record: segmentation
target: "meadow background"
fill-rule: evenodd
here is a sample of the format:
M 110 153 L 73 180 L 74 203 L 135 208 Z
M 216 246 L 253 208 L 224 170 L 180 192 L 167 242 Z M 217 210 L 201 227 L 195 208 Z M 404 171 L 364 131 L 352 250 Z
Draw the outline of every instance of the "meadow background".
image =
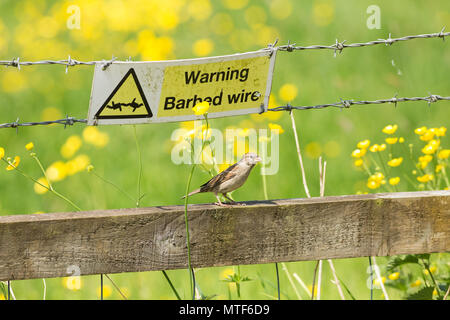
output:
M 268 1 L 231 0 L 109 1 L 17 1 L 0 1 L 0 61 L 20 57 L 21 61 L 71 58 L 84 61 L 108 59 L 159 60 L 202 57 L 258 50 L 279 39 L 279 44 L 286 44 L 288 40 L 299 45 L 334 44 L 336 39 L 358 42 L 409 35 L 438 32 L 446 25 L 450 29 L 450 3 L 444 0 L 431 2 L 391 1 L 339 1 L 327 0 L 305 1 L 282 0 Z M 450 95 L 449 77 L 450 53 L 448 40 L 432 39 L 401 42 L 388 47 L 381 45 L 365 48 L 346 49 L 334 59 L 332 50 L 314 50 L 278 53 L 272 89 L 272 107 L 289 102 L 293 105 L 311 105 L 336 102 L 340 99 L 370 100 L 394 97 L 395 93 L 400 97 L 426 96 L 430 94 Z M 89 162 L 97 174 L 115 183 L 134 197 L 137 193 L 138 161 L 133 126 L 103 126 L 86 132 L 84 123 L 65 128 L 59 125 L 0 130 L 0 145 L 9 157 L 21 156 L 20 169 L 37 179 L 42 173 L 25 148 L 26 143 L 34 142 L 34 150 L 45 167 L 70 163 L 81 169 L 59 174 L 53 186 L 84 210 L 134 207 L 135 203 L 84 169 Z M 449 127 L 449 101 L 429 105 L 425 102 L 411 102 L 402 104 L 355 107 L 346 110 L 330 109 L 295 112 L 309 188 L 313 196 L 319 195 L 318 156 L 327 160 L 326 195 L 343 195 L 364 192 L 383 192 L 387 189 L 369 190 L 365 173 L 354 166 L 351 154 L 359 141 L 366 139 L 382 144 L 386 135 L 380 130 L 388 124 L 398 124 L 397 134 L 404 137 L 405 145 L 422 143 L 414 133 L 416 127 Z M 86 119 L 94 67 L 80 66 L 69 68 L 66 74 L 64 66 L 40 66 L 4 67 L 0 68 L 0 123 L 52 120 L 70 116 Z M 175 143 L 169 139 L 174 129 L 191 124 L 169 123 L 135 126 L 143 161 L 141 206 L 182 204 L 190 166 L 172 164 L 170 151 Z M 241 128 L 268 128 L 269 123 L 280 125 L 285 130 L 280 136 L 280 169 L 276 175 L 267 176 L 269 199 L 305 197 L 288 112 L 210 120 L 210 126 L 224 130 L 230 126 Z M 15 172 L 0 169 L 0 215 L 70 211 L 74 209 L 49 192 L 43 193 L 30 181 Z M 171 299 L 175 297 L 160 271 L 110 275 L 130 299 Z M 275 267 L 271 265 L 240 266 L 240 272 L 253 280 L 241 284 L 241 297 L 253 299 L 269 299 L 276 296 Z M 336 273 L 357 299 L 368 299 L 370 292 L 366 285 L 368 258 L 335 260 Z M 47 279 L 47 299 L 98 299 L 99 276 L 82 276 L 80 289 L 76 290 L 63 278 Z M 234 286 L 222 281 L 225 275 L 237 271 L 237 267 L 197 269 L 196 278 L 203 293 L 224 299 L 237 297 Z M 258 167 L 244 186 L 232 195 L 238 201 L 264 199 Z M 43 281 L 37 280 L 13 281 L 14 294 L 20 299 L 42 299 Z M 307 285 L 311 285 L 315 262 L 293 262 L 285 264 L 291 274 L 297 273 Z M 168 272 L 182 298 L 189 298 L 189 281 L 187 269 Z M 328 266 L 324 264 L 322 299 L 339 299 Z M 367 29 L 367 7 L 374 4 L 381 8 L 381 29 Z M 81 9 L 80 29 L 69 29 L 66 24 L 71 14 L 66 10 L 72 4 Z M 280 270 L 282 297 L 293 299 L 297 297 L 284 271 Z M 192 183 L 193 188 L 205 182 L 209 176 L 207 172 L 196 170 Z M 190 199 L 191 204 L 216 201 L 212 195 L 198 195 Z M 106 278 L 106 299 L 121 299 Z M 434 254 L 431 261 L 439 261 L 448 272 L 448 255 Z M 418 190 L 403 179 L 397 187 L 401 191 Z M 390 298 L 402 298 L 402 292 L 388 287 Z M 383 270 L 387 258 L 378 258 L 377 262 Z M 302 298 L 307 298 L 307 292 L 297 284 Z M 382 299 L 381 290 L 375 290 L 374 299 Z M 448 137 L 441 137 L 441 144 L 448 146 Z M 409 173 L 415 166 L 403 169 Z

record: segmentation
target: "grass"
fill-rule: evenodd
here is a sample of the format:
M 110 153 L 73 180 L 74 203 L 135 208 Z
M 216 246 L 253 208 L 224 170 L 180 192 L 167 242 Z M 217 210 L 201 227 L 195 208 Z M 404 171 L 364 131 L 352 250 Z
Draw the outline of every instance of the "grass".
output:
M 105 11 L 107 2 L 95 1 L 98 6 L 81 2 L 81 30 L 67 30 L 65 9 L 59 1 L 3 1 L 0 5 L 0 32 L 5 35 L 0 41 L 0 60 L 20 56 L 21 60 L 66 59 L 67 55 L 80 60 L 109 59 L 112 54 L 122 60 L 132 56 L 133 60 L 151 59 L 156 52 L 139 48 L 139 31 L 151 29 L 156 38 L 170 37 L 175 45 L 171 51 L 155 59 L 193 58 L 192 44 L 198 39 L 209 38 L 215 45 L 209 55 L 229 54 L 260 49 L 272 41 L 271 35 L 279 36 L 279 44 L 285 44 L 289 40 L 299 45 L 332 44 L 336 39 L 357 42 L 412 34 L 439 32 L 450 19 L 450 2 L 442 0 L 434 6 L 404 0 L 381 4 L 381 30 L 369 30 L 366 26 L 366 9 L 372 1 L 289 1 L 292 13 L 283 20 L 271 4 L 252 1 L 240 10 L 227 9 L 223 1 L 212 1 L 210 15 L 206 7 L 200 14 L 208 17 L 204 20 L 179 10 L 177 28 L 167 30 L 160 26 L 145 25 L 137 19 L 123 24 L 123 30 L 113 24 L 114 8 Z M 449 43 L 438 38 L 397 43 L 389 47 L 382 45 L 368 48 L 346 49 L 334 59 L 332 51 L 280 52 L 277 57 L 272 90 L 279 104 L 287 103 L 279 95 L 279 88 L 286 83 L 294 83 L 300 92 L 291 105 L 310 105 L 334 102 L 344 99 L 367 100 L 397 96 L 426 96 L 430 93 L 449 96 L 448 73 L 450 62 Z M 419 140 L 411 133 L 418 126 L 449 126 L 449 101 L 428 105 L 424 102 L 404 103 L 395 108 L 391 105 L 354 107 L 342 111 L 331 109 L 293 112 L 299 133 L 307 181 L 312 196 L 319 196 L 319 176 L 316 162 L 320 154 L 327 162 L 327 179 L 325 195 L 341 195 L 367 191 L 364 173 L 353 169 L 350 154 L 358 141 L 368 138 L 381 143 L 385 135 L 379 130 L 388 124 L 398 123 L 400 133 L 410 142 Z M 99 129 L 110 137 L 105 147 L 99 148 L 84 141 L 77 154 L 88 154 L 97 173 L 129 194 L 141 196 L 139 206 L 182 204 L 190 166 L 172 164 L 170 152 L 174 143 L 169 138 L 179 123 L 168 123 L 136 126 L 104 126 Z M 55 108 L 62 119 L 66 114 L 83 119 L 87 114 L 93 70 L 90 66 L 70 67 L 67 75 L 63 66 L 22 67 L 20 71 L 10 68 L 0 70 L 0 122 L 43 120 L 50 107 Z M 70 135 L 83 135 L 84 125 L 78 124 L 64 129 L 59 125 L 13 129 L 0 129 L 0 146 L 5 148 L 9 156 L 21 155 L 20 169 L 37 179 L 42 176 L 40 169 L 25 150 L 24 145 L 32 140 L 44 168 L 62 158 L 59 150 Z M 49 193 L 38 195 L 33 190 L 33 182 L 13 172 L 1 171 L 0 175 L 0 215 L 69 211 L 73 210 L 69 204 Z M 56 190 L 85 210 L 134 207 L 133 203 L 114 187 L 84 171 L 54 183 Z M 280 137 L 280 169 L 276 175 L 266 177 L 267 195 L 271 199 L 305 197 L 293 134 L 288 113 L 284 112 L 276 122 L 286 130 Z M 160 271 L 109 275 L 133 299 L 175 299 L 173 292 Z M 264 299 L 277 296 L 274 264 L 241 267 L 241 273 L 254 280 L 240 284 L 242 298 Z M 369 290 L 366 285 L 368 258 L 334 260 L 338 276 L 357 299 L 369 299 Z M 47 299 L 97 299 L 98 276 L 84 276 L 82 290 L 72 291 L 63 287 L 61 279 L 47 279 Z M 217 294 L 217 298 L 237 297 L 234 289 L 220 279 L 225 267 L 196 270 L 196 281 L 205 295 Z M 236 201 L 263 200 L 265 196 L 258 167 L 250 176 L 246 185 L 232 194 Z M 14 293 L 20 299 L 41 299 L 43 291 L 42 280 L 13 281 Z M 210 120 L 211 127 L 224 130 L 228 125 L 267 127 L 268 120 L 259 122 L 250 116 Z M 186 270 L 166 271 L 182 299 L 190 299 L 190 288 Z M 312 284 L 315 262 L 286 262 L 291 273 L 297 273 L 307 285 Z M 322 299 L 340 299 L 328 266 L 324 262 Z M 212 24 L 217 13 L 227 14 L 233 22 L 233 30 L 225 35 L 215 33 Z M 247 10 L 255 6 L 261 7 L 266 17 L 264 24 L 268 29 L 249 25 Z M 284 272 L 280 270 L 281 298 L 295 299 L 296 295 Z M 209 174 L 197 169 L 190 182 L 193 189 L 209 179 Z M 50 37 L 42 19 L 47 16 L 54 17 L 56 34 Z M 188 199 L 192 203 L 215 202 L 214 196 L 200 194 Z M 135 133 L 143 168 L 140 174 L 135 145 Z M 397 187 L 400 191 L 414 190 L 403 180 Z M 400 293 L 388 288 L 390 298 L 401 298 Z M 113 289 L 109 298 L 120 299 L 120 295 Z M 121 19 L 132 13 L 125 7 Z M 377 258 L 378 265 L 386 263 L 385 258 Z M 381 291 L 375 289 L 374 298 L 379 299 Z M 441 142 L 448 147 L 449 141 L 447 136 Z M 299 288 L 302 298 L 307 298 L 306 292 Z M 101 36 L 97 37 L 92 29 L 97 29 Z M 138 42 L 136 50 L 131 41 Z

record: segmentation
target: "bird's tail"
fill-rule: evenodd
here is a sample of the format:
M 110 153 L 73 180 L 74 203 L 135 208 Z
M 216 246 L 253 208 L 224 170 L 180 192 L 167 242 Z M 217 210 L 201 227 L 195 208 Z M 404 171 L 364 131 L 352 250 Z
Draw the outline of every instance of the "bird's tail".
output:
M 193 191 L 187 195 L 189 197 L 190 196 L 201 192 L 200 189 L 198 189 Z M 180 199 L 182 199 L 186 198 L 186 196 L 184 196 Z

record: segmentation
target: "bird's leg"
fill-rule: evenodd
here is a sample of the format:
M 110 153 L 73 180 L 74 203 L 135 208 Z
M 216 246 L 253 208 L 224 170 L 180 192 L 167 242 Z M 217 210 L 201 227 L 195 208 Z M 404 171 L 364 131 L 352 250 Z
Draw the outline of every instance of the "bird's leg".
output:
M 225 198 L 231 202 L 231 204 L 236 205 L 240 205 L 244 206 L 246 204 L 242 203 L 239 203 L 230 198 L 227 193 L 222 193 L 222 194 Z
M 233 204 L 236 204 L 236 201 L 235 201 L 228 196 L 227 193 L 222 193 L 223 196 Z
M 219 197 L 216 193 L 215 195 L 218 201 L 218 202 L 214 203 L 219 206 L 227 207 L 230 206 L 221 202 Z

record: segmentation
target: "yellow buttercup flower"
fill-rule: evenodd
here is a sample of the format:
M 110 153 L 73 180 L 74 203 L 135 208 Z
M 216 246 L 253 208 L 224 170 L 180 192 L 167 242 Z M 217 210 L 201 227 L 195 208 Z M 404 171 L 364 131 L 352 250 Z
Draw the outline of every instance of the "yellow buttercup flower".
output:
M 394 177 L 389 179 L 389 184 L 393 185 L 393 186 L 397 185 L 400 181 L 400 177 Z
M 4 157 L 5 153 L 5 151 L 3 147 L 0 147 L 0 160 Z
M 92 165 L 88 165 L 86 168 L 87 171 L 90 172 L 94 170 L 94 166 Z
M 192 110 L 194 111 L 195 115 L 203 115 L 207 113 L 210 106 L 210 105 L 207 101 L 203 101 L 199 103 L 198 103 L 194 106 Z
M 427 130 L 427 127 L 423 126 L 419 128 L 417 128 L 413 131 L 417 134 L 420 135 L 424 134 Z
M 436 151 L 435 150 L 432 146 L 426 145 L 423 149 L 422 147 L 422 152 L 425 154 L 432 154 Z
M 369 180 L 367 183 L 367 187 L 371 189 L 375 189 L 379 187 L 380 186 L 380 182 L 378 182 L 374 180 Z
M 382 174 L 384 173 L 378 172 L 371 176 L 372 178 L 373 179 L 379 182 L 380 182 L 386 177 Z
M 15 156 L 14 161 L 12 163 L 9 161 L 8 160 L 9 164 L 6 169 L 8 171 L 9 171 L 13 170 L 19 166 L 20 162 L 20 156 Z
M 71 277 L 66 277 L 62 279 L 62 283 L 65 288 L 69 290 L 76 291 L 81 289 L 82 285 L 82 280 L 80 276 L 69 276 Z
M 374 145 L 370 146 L 369 150 L 372 152 L 377 152 L 379 151 L 379 147 L 381 147 L 377 144 L 372 144 Z
M 363 165 L 363 161 L 362 159 L 358 159 L 354 161 L 354 165 L 357 167 L 359 167 Z
M 88 156 L 83 154 L 80 154 L 75 158 L 69 161 L 65 164 L 66 170 L 67 175 L 73 175 L 86 169 L 90 163 L 90 160 Z
M 404 137 L 400 137 L 398 141 L 400 143 L 404 143 L 405 140 Z
M 422 282 L 421 281 L 419 278 L 418 280 L 417 280 L 410 284 L 412 285 L 409 286 L 413 287 L 417 287 L 420 286 Z
M 429 155 L 423 155 L 425 156 L 420 156 L 418 160 L 419 160 L 418 167 L 421 167 L 419 168 L 424 169 L 433 158 L 433 156 Z
M 437 267 L 436 266 L 432 266 L 429 268 L 431 273 L 433 274 L 437 271 Z
M 262 114 L 257 116 L 261 116 L 264 120 L 264 118 L 269 120 L 272 121 L 277 121 L 282 116 L 282 112 L 271 111 L 265 112 Z M 278 106 L 278 104 L 274 95 L 272 94 L 269 95 L 269 100 L 268 107 L 270 108 L 274 108 Z M 254 116 L 255 117 L 257 115 L 252 114 L 252 116 Z
M 34 183 L 34 189 L 35 193 L 39 194 L 43 194 L 47 192 L 49 189 L 49 185 L 47 179 L 44 177 L 42 177 L 37 180 L 38 182 L 39 183 Z
M 396 167 L 400 165 L 402 163 L 403 159 L 403 157 L 398 157 L 400 158 L 394 158 L 389 161 L 388 162 L 387 164 L 392 167 Z
M 366 139 L 367 140 L 360 141 L 357 145 L 357 147 L 361 149 L 365 149 L 369 147 L 370 143 L 370 140 Z
M 395 280 L 399 279 L 400 274 L 399 272 L 395 272 L 391 274 L 387 277 L 391 280 Z
M 385 145 L 384 143 L 380 145 L 378 149 L 378 151 L 384 151 L 386 148 L 386 143 Z
M 437 173 L 441 172 L 444 167 L 445 166 L 441 164 L 437 164 L 439 165 L 436 165 L 435 172 Z
M 355 149 L 352 153 L 352 157 L 356 158 L 360 158 L 366 154 L 366 149 Z
M 93 145 L 99 148 L 103 148 L 109 142 L 109 138 L 108 134 L 105 133 L 100 131 L 97 127 L 93 126 L 87 126 L 83 131 L 82 136 L 83 134 L 83 139 L 88 143 Z
M 277 124 L 270 123 L 269 122 L 268 127 L 272 130 L 278 131 L 274 133 L 279 134 L 280 134 L 284 132 L 284 130 L 281 126 Z
M 388 134 L 394 134 L 396 131 L 398 127 L 398 125 L 396 124 L 394 125 L 388 125 L 382 129 L 382 132 Z
M 440 146 L 440 140 L 432 139 L 434 140 L 431 140 L 427 143 L 436 149 Z
M 435 135 L 435 133 L 436 131 L 432 128 L 427 130 L 420 136 L 420 139 L 423 141 L 429 141 L 433 139 Z
M 71 135 L 62 146 L 60 151 L 61 155 L 65 158 L 69 158 L 71 157 L 78 151 L 82 144 L 82 142 L 81 138 L 77 135 Z M 96 128 L 94 127 L 87 127 L 85 130 L 89 128 Z
M 447 129 L 446 127 L 441 127 L 437 129 L 436 132 L 436 136 L 441 137 L 441 136 L 445 136 Z
M 212 52 L 214 47 L 214 43 L 209 39 L 200 39 L 196 41 L 195 41 L 193 45 L 193 53 L 197 56 L 204 57 L 202 56 L 207 56 Z
M 425 156 L 420 156 L 419 158 L 419 162 L 428 162 L 432 161 L 433 157 L 432 155 L 423 155 Z
M 438 158 L 441 159 L 447 159 L 450 155 L 450 149 L 445 149 L 441 150 L 438 154 Z M 1 158 L 1 149 L 0 151 L 0 160 Z
M 438 148 L 440 145 L 440 140 L 432 139 L 434 140 L 430 140 L 427 145 L 426 145 L 422 148 L 422 152 L 425 154 L 431 154 L 435 153 Z
M 379 279 L 374 279 L 373 282 L 374 285 L 380 285 L 380 283 Z M 384 277 L 381 277 L 381 282 L 384 284 L 386 280 L 386 277 L 382 276 Z
M 229 278 L 229 277 L 234 275 L 235 273 L 233 269 L 234 268 L 226 268 L 223 272 L 222 270 L 221 277 L 222 279 L 226 279 Z
M 46 175 L 50 181 L 60 181 L 64 179 L 67 175 L 67 167 L 65 163 L 61 161 L 57 161 L 52 164 L 48 167 L 46 171 Z
M 424 169 L 428 166 L 429 162 L 425 161 L 419 161 L 419 163 L 415 166 L 423 170 Z
M 293 100 L 294 100 L 298 93 L 298 91 L 297 87 L 293 84 L 287 83 L 289 84 L 285 84 L 280 88 L 279 93 L 280 98 L 285 101 L 289 102 Z
M 371 189 L 375 189 L 379 187 L 380 187 L 381 184 L 383 184 L 385 183 L 384 178 L 385 178 L 383 174 L 380 172 L 378 172 L 372 175 L 368 178 L 367 187 Z M 383 182 L 384 180 L 384 183 Z
M 31 151 L 34 147 L 34 146 L 33 142 L 29 142 L 29 143 L 25 145 L 26 150 Z
M 385 139 L 386 143 L 390 144 L 394 144 L 397 143 L 398 139 L 397 137 L 389 137 L 391 138 L 387 138 Z
M 103 285 L 103 298 L 107 298 L 108 297 L 112 294 L 112 290 L 111 286 L 107 285 Z M 101 295 L 101 289 L 99 286 L 96 291 L 97 291 L 97 296 L 100 297 Z
M 425 174 L 425 175 L 417 177 L 417 180 L 422 183 L 425 183 L 430 181 L 434 179 L 434 176 L 430 174 Z

